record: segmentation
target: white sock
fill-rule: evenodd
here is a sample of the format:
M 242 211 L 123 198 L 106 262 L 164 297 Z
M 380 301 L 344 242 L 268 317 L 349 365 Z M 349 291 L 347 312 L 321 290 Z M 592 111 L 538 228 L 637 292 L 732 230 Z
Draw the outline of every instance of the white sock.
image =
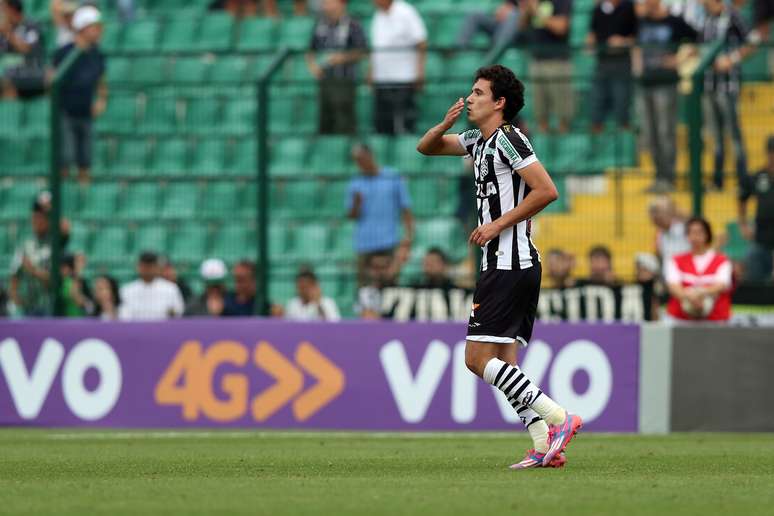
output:
M 483 377 L 486 382 L 496 387 L 503 392 L 511 403 L 517 402 L 530 408 L 549 424 L 562 424 L 565 419 L 565 410 L 556 403 L 527 378 L 517 366 L 508 364 L 497 358 L 492 358 L 485 367 Z

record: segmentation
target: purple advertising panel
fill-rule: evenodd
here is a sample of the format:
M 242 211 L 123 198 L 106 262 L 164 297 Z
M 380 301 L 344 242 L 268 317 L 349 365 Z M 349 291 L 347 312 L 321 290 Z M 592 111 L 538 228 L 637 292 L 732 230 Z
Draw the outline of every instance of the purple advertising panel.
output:
M 502 430 L 520 427 L 515 412 L 501 394 L 466 370 L 464 359 L 465 324 L 351 322 L 334 324 L 298 323 L 256 319 L 230 320 L 184 320 L 159 323 L 107 323 L 91 321 L 25 321 L 0 323 L 0 425 L 121 427 L 132 428 L 214 427 L 376 430 Z M 519 362 L 527 374 L 555 399 L 584 418 L 590 431 L 635 432 L 638 425 L 639 327 L 634 325 L 538 324 L 531 345 L 520 352 Z

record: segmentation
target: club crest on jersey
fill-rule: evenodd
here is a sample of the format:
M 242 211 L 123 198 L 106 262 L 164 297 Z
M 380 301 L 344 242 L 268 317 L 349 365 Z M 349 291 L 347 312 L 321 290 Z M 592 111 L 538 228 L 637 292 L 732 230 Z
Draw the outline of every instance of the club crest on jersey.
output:
M 488 198 L 497 194 L 497 190 L 495 184 L 492 182 L 488 182 L 484 183 L 476 183 L 476 194 L 477 198 Z

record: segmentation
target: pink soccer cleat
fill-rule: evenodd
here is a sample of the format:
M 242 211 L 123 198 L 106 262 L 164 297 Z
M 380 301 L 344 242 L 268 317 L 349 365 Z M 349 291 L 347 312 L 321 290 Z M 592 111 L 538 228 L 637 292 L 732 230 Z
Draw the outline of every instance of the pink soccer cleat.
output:
M 563 453 L 558 454 L 548 465 L 544 466 L 543 461 L 545 454 L 537 452 L 533 449 L 530 449 L 523 460 L 508 467 L 511 469 L 516 470 L 540 467 L 563 468 L 567 461 L 565 454 Z
M 564 423 L 560 425 L 549 425 L 549 449 L 543 458 L 543 462 L 544 466 L 551 464 L 555 457 L 562 453 L 575 435 L 582 427 L 582 420 L 579 416 L 565 412 L 566 417 Z

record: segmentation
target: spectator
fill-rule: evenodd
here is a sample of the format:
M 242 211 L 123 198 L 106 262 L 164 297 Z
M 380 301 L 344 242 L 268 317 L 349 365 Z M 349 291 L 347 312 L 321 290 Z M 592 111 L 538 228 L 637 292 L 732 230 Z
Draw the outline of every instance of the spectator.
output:
M 560 249 L 555 248 L 550 250 L 547 255 L 547 272 L 548 288 L 559 289 L 570 288 L 575 286 L 575 280 L 573 277 L 573 270 L 575 266 L 575 256 Z
M 338 308 L 334 300 L 328 297 L 324 297 L 316 275 L 311 270 L 302 270 L 296 277 L 296 284 L 297 296 L 289 300 L 285 312 L 285 319 L 299 321 L 337 321 L 341 319 Z
M 414 223 L 409 195 L 405 184 L 395 171 L 386 167 L 379 167 L 371 150 L 367 145 L 359 144 L 353 147 L 352 156 L 361 173 L 360 177 L 352 179 L 349 185 L 347 202 L 348 216 L 356 221 L 354 236 L 354 245 L 358 258 L 358 277 L 361 284 L 367 256 L 376 253 L 394 255 L 400 246 L 406 254 L 410 248 L 414 232 Z M 399 219 L 402 219 L 405 228 L 403 240 L 399 242 Z
M 633 0 L 602 0 L 594 9 L 591 22 L 591 30 L 587 37 L 587 43 L 592 46 L 598 45 L 597 64 L 592 92 L 592 127 L 595 132 L 601 132 L 607 115 L 612 113 L 619 128 L 628 128 L 630 124 L 630 107 L 632 100 L 631 49 L 636 40 L 637 18 Z
M 710 246 L 713 238 L 710 224 L 704 218 L 694 217 L 685 222 L 686 234 L 691 246 L 690 252 L 675 256 L 666 265 L 665 278 L 671 296 L 667 305 L 667 312 L 670 317 L 680 320 L 694 320 L 727 321 L 731 314 L 732 264 L 726 256 L 713 250 Z
M 160 257 L 160 263 L 161 277 L 177 285 L 186 304 L 190 299 L 192 294 L 191 289 L 187 282 L 183 278 L 179 277 L 177 269 L 168 257 Z
M 256 284 L 255 265 L 251 262 L 247 260 L 242 260 L 233 266 L 234 291 L 227 294 L 223 314 L 225 316 L 251 316 L 255 314 L 256 306 L 256 292 L 257 288 Z
M 134 19 L 135 15 L 135 0 L 115 0 L 121 22 L 126 23 L 130 22 Z
M 61 288 L 60 295 L 63 301 L 63 316 L 68 317 L 83 317 L 93 311 L 93 303 L 90 297 L 87 284 L 82 278 L 82 273 L 86 264 L 86 260 L 83 254 L 74 255 L 69 254 L 63 257 L 60 267 L 61 275 Z
M 774 135 L 770 135 L 766 144 L 767 156 L 767 163 L 766 167 L 753 176 L 749 178 L 741 185 L 738 211 L 740 231 L 745 238 L 753 242 L 747 259 L 745 279 L 751 281 L 764 281 L 772 279 L 774 244 Z M 757 198 L 757 204 L 754 229 L 749 223 L 747 217 L 747 203 L 752 196 Z
M 691 248 L 685 235 L 684 218 L 679 212 L 673 200 L 668 196 L 663 195 L 658 197 L 652 201 L 649 207 L 649 215 L 652 223 L 656 228 L 656 252 L 662 264 L 668 263 L 674 255 L 686 252 Z
M 55 43 L 57 49 L 74 42 L 75 36 L 72 27 L 72 19 L 74 14 L 78 7 L 78 3 L 67 0 L 52 0 L 50 7 L 51 17 L 56 29 Z
M 749 32 L 739 12 L 731 5 L 726 5 L 723 0 L 703 0 L 708 14 L 702 30 L 701 40 L 705 43 L 721 40 L 725 41 L 725 52 L 719 55 L 712 68 L 705 73 L 704 90 L 704 117 L 708 124 L 715 151 L 713 184 L 718 189 L 722 189 L 724 180 L 725 144 L 725 134 L 730 134 L 733 144 L 736 161 L 736 171 L 738 184 L 745 183 L 747 176 L 747 159 L 739 119 L 738 102 L 741 89 L 741 63 L 752 51 L 752 47 L 744 43 L 749 38 Z
M 754 40 L 759 41 L 767 41 L 771 35 L 769 31 L 771 21 L 774 20 L 774 2 L 771 0 L 754 0 L 754 13 L 753 17 L 755 26 Z
M 637 41 L 641 47 L 635 54 L 635 68 L 641 77 L 645 124 L 656 170 L 656 180 L 646 191 L 653 193 L 665 193 L 674 189 L 675 178 L 677 107 L 677 46 L 683 41 L 695 41 L 698 33 L 682 19 L 671 15 L 659 0 L 644 0 L 641 10 Z
M 428 250 L 423 258 L 423 275 L 414 283 L 413 287 L 421 289 L 451 289 L 455 286 L 449 275 L 448 269 L 449 263 L 448 258 L 442 249 L 434 247 Z
M 0 19 L 0 82 L 2 86 L 2 96 L 7 99 L 13 99 L 19 97 L 30 97 L 42 94 L 45 88 L 45 73 L 44 69 L 45 51 L 42 29 L 37 23 L 25 18 L 23 5 L 21 0 L 2 0 L 2 15 Z
M 650 316 L 646 317 L 646 320 L 657 320 L 659 315 L 660 299 L 663 294 L 663 285 L 660 279 L 660 266 L 658 257 L 648 253 L 638 253 L 635 257 L 635 261 L 636 281 L 643 290 L 645 300 L 650 299 L 649 307 L 645 307 L 649 312 Z
M 49 229 L 49 215 L 51 208 L 51 195 L 47 192 L 42 192 L 36 196 L 32 207 L 31 224 L 33 232 L 32 237 L 24 241 L 15 251 L 11 265 L 9 292 L 10 301 L 9 306 L 9 315 L 38 317 L 52 315 L 52 302 L 49 292 L 49 282 L 51 261 L 51 245 Z M 68 222 L 63 220 L 61 225 L 62 243 L 66 243 L 69 230 Z
M 116 280 L 111 276 L 107 275 L 98 276 L 94 281 L 94 291 L 93 295 L 94 299 L 94 316 L 106 321 L 111 321 L 118 320 L 121 303 L 118 284 Z
M 186 311 L 186 315 L 193 316 L 208 316 L 219 317 L 224 315 L 226 299 L 226 292 L 225 281 L 227 273 L 227 269 L 225 264 L 222 260 L 215 258 L 204 260 L 200 267 L 200 274 L 202 279 L 205 283 L 205 292 L 191 303 Z
M 85 6 L 78 9 L 73 17 L 73 28 L 75 32 L 75 42 L 62 47 L 55 53 L 54 62 L 57 67 L 61 65 L 69 54 L 77 49 L 81 54 L 64 77 L 61 93 L 62 147 L 63 160 L 62 173 L 66 176 L 72 163 L 77 164 L 79 181 L 85 183 L 89 181 L 92 150 L 92 121 L 106 110 L 107 102 L 107 88 L 104 76 L 106 69 L 105 57 L 98 46 L 102 33 L 101 13 L 92 6 Z
M 354 134 L 356 130 L 356 115 L 355 111 L 357 70 L 356 63 L 364 57 L 367 44 L 366 38 L 361 24 L 347 14 L 345 0 L 324 0 L 322 4 L 322 14 L 315 27 L 310 47 L 311 51 L 306 56 L 307 64 L 312 74 L 319 82 L 319 133 L 324 134 Z
M 534 110 L 539 128 L 543 133 L 549 131 L 552 114 L 556 116 L 559 122 L 558 131 L 563 133 L 569 130 L 574 111 L 574 100 L 571 82 L 572 70 L 569 45 L 570 15 L 572 8 L 572 0 L 524 0 L 518 30 L 526 32 L 532 58 L 530 64 L 530 78 L 533 83 Z
M 162 320 L 181 316 L 184 311 L 184 302 L 177 285 L 161 277 L 158 256 L 152 252 L 144 252 L 140 255 L 137 267 L 138 279 L 122 287 L 120 291 L 120 297 L 122 301 L 119 311 L 119 319 L 129 321 L 147 321 Z
M 415 8 L 403 0 L 374 0 L 377 10 L 372 22 L 371 31 L 371 39 L 373 48 L 369 77 L 374 87 L 374 111 L 376 132 L 384 134 L 397 134 L 414 132 L 417 118 L 417 108 L 415 102 L 415 92 L 422 89 L 425 79 L 425 69 L 427 42 L 427 32 L 423 21 Z
M 381 289 L 396 285 L 400 267 L 398 260 L 389 252 L 377 252 L 368 255 L 364 261 L 364 280 L 362 285 L 358 290 L 355 312 L 360 318 L 373 320 L 382 318 L 381 295 Z
M 503 0 L 493 14 L 477 11 L 467 14 L 457 40 L 457 46 L 462 49 L 469 49 L 472 45 L 474 38 L 480 31 L 491 37 L 491 47 L 499 48 L 512 44 L 516 38 L 519 26 L 519 19 L 518 0 Z
M 588 257 L 589 261 L 589 277 L 582 283 L 593 285 L 599 285 L 613 287 L 620 284 L 613 271 L 612 256 L 610 250 L 601 244 L 590 249 Z

